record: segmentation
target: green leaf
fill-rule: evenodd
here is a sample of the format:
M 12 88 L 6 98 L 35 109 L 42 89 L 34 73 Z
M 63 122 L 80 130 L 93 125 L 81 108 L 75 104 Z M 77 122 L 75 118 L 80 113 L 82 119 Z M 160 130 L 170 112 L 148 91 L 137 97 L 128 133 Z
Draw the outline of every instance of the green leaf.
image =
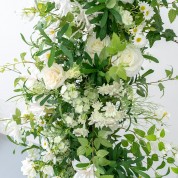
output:
M 162 36 L 163 37 L 167 40 L 165 41 L 174 41 L 174 38 L 177 37 L 175 33 L 172 29 L 166 29 Z
M 171 169 L 174 173 L 178 174 L 178 167 L 171 167 Z
M 149 41 L 150 47 L 152 47 L 155 42 L 159 40 L 161 40 L 161 36 L 159 32 L 155 31 L 151 31 L 146 35 L 148 36 L 146 36 Z
M 57 36 L 58 39 L 60 40 L 66 32 L 67 31 L 69 27 L 69 23 L 67 23 L 60 29 L 62 30 L 58 31 Z
M 147 132 L 148 135 L 153 135 L 155 131 L 156 126 L 154 125 L 152 126 L 151 126 Z
M 159 83 L 158 86 L 161 92 L 162 90 L 163 94 L 164 96 L 164 90 L 165 88 L 163 84 L 161 83 Z
M 148 55 L 144 55 L 142 56 L 146 59 L 150 59 L 148 60 L 152 61 L 156 63 L 159 63 L 159 60 L 156 58 L 152 56 Z
M 97 151 L 96 155 L 99 157 L 104 157 L 109 154 L 109 152 L 105 150 L 101 150 Z
M 126 47 L 126 43 L 125 42 L 121 42 L 120 38 L 119 37 L 116 33 L 113 33 L 112 39 L 108 47 L 107 48 L 108 53 L 111 55 L 117 54 L 119 51 L 123 51 Z
M 100 22 L 101 26 L 102 29 L 105 25 L 106 25 L 108 17 L 108 10 L 105 10 L 105 11 Z
M 91 164 L 89 163 L 80 163 L 76 165 L 76 167 L 81 168 L 85 168 L 89 166 Z
M 109 69 L 108 73 L 111 79 L 112 77 L 114 80 L 118 80 L 118 78 L 122 78 L 123 80 L 127 80 L 127 77 L 126 72 L 123 66 L 121 65 L 117 66 L 113 66 Z
M 153 154 L 151 158 L 153 161 L 158 161 L 159 159 L 157 154 Z
M 101 142 L 100 144 L 100 139 L 98 138 L 97 137 L 94 141 L 94 145 L 96 149 L 99 149 Z
M 175 159 L 171 157 L 169 157 L 168 156 L 167 161 L 169 164 L 173 164 L 175 161 Z
M 176 18 L 177 14 L 176 10 L 172 9 L 170 9 L 168 15 L 169 19 L 171 23 L 174 22 L 175 18 Z
M 43 99 L 42 100 L 40 103 L 40 106 L 43 106 L 51 96 L 51 94 L 48 95 Z
M 149 75 L 155 72 L 153 71 L 155 70 L 150 69 L 141 76 L 144 78 Z
M 53 41 L 47 36 L 47 35 L 44 30 L 42 23 L 38 23 L 37 26 L 36 26 L 42 36 L 50 43 Z
M 165 136 L 165 130 L 163 128 L 160 133 L 160 137 L 164 138 Z
M 141 137 L 145 137 L 145 132 L 142 130 L 138 129 L 134 129 L 135 133 Z
M 127 134 L 123 136 L 126 138 L 127 138 L 127 140 L 131 141 L 129 142 L 134 142 L 135 138 L 136 137 L 132 134 Z
M 123 140 L 122 139 L 121 143 L 123 147 L 127 147 L 129 145 L 128 142 L 129 141 Z
M 26 44 L 31 46 L 31 44 L 27 42 L 23 34 L 21 32 L 20 35 L 22 39 Z
M 156 141 L 157 140 L 156 135 L 147 135 L 146 138 L 147 140 L 152 141 Z
M 150 176 L 137 168 L 133 167 L 134 168 L 130 168 L 139 174 L 140 175 L 144 177 L 145 178 L 150 178 Z
M 113 15 L 117 23 L 122 24 L 122 17 L 119 12 L 113 9 L 110 9 L 110 11 Z
M 84 146 L 80 146 L 77 150 L 77 155 L 79 156 L 80 155 L 84 155 L 86 151 L 86 147 Z
M 55 49 L 56 51 L 55 46 L 52 46 L 50 54 L 48 61 L 48 67 L 51 67 L 53 64 L 55 60 Z
M 115 0 L 107 0 L 106 3 L 106 7 L 109 9 L 115 8 L 113 7 L 116 5 L 117 1 Z
M 105 158 L 100 157 L 99 160 L 99 165 L 104 166 L 106 166 L 110 164 L 110 161 Z
M 100 139 L 100 143 L 104 146 L 108 148 L 111 147 L 112 147 L 112 145 L 108 140 L 103 138 L 98 138 Z
M 157 167 L 156 170 L 163 169 L 166 165 L 165 161 L 161 161 L 163 162 L 160 164 L 161 165 Z
M 159 151 L 161 151 L 165 149 L 165 146 L 163 142 L 159 142 L 158 145 Z
M 114 176 L 112 175 L 102 175 L 104 176 L 100 176 L 100 178 L 114 178 Z
M 89 143 L 87 139 L 85 138 L 78 138 L 79 143 L 83 146 L 87 146 Z
M 63 45 L 59 46 L 61 47 L 61 49 L 65 56 L 67 56 L 69 59 L 70 64 L 72 67 L 73 63 L 73 55 L 71 51 L 66 48 L 67 47 Z
M 92 14 L 96 12 L 100 12 L 101 10 L 105 8 L 105 4 L 99 4 L 101 5 L 97 5 L 90 8 L 86 11 L 86 14 Z

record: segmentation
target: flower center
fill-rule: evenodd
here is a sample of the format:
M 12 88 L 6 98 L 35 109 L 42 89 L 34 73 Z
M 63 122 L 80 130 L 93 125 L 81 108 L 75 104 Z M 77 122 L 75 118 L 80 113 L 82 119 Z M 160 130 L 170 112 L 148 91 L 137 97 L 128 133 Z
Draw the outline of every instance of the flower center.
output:
M 142 39 L 141 38 L 137 38 L 136 40 L 138 43 L 142 41 Z
M 141 11 L 145 11 L 146 7 L 144 6 L 142 6 L 140 7 Z

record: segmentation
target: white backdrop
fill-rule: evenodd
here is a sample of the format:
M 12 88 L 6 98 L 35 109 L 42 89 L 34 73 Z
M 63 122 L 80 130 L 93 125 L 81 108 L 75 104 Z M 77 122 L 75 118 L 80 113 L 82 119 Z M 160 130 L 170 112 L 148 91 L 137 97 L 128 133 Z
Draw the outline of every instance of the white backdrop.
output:
M 33 26 L 33 22 L 25 23 L 21 20 L 20 16 L 16 15 L 15 10 L 18 11 L 27 3 L 26 0 L 6 0 L 1 2 L 0 21 L 1 25 L 0 32 L 0 65 L 12 61 L 14 57 L 18 57 L 21 52 L 28 51 L 28 47 L 24 44 L 20 38 L 20 32 L 29 37 L 31 31 Z M 166 92 L 164 97 L 160 98 L 161 94 L 159 92 L 157 88 L 152 87 L 150 90 L 153 100 L 162 105 L 171 113 L 171 118 L 169 122 L 170 128 L 169 126 L 168 140 L 172 142 L 178 146 L 178 137 L 177 139 L 178 131 L 178 81 L 166 83 Z M 18 148 L 15 157 L 12 153 L 15 147 L 15 146 L 8 142 L 6 138 L 2 135 L 0 135 L 0 178 L 21 178 L 23 177 L 20 172 L 21 163 L 20 162 L 24 156 L 20 154 L 20 149 Z M 159 78 L 164 75 L 164 68 L 168 68 L 170 66 L 174 66 L 175 71 L 178 75 L 178 45 L 171 42 L 167 43 L 163 40 L 156 43 L 155 47 L 151 49 L 151 53 L 160 59 L 160 65 L 155 65 L 151 64 L 152 68 L 156 70 L 155 74 L 151 78 L 151 80 L 155 80 Z M 5 73 L 4 75 L 0 74 L 0 117 L 8 117 L 15 107 L 15 103 L 8 104 L 3 102 L 11 96 L 13 96 L 13 80 L 15 76 L 13 73 Z M 167 15 L 166 11 L 164 9 L 162 13 L 166 28 L 173 28 L 178 35 L 178 19 L 173 25 L 168 22 Z M 176 176 L 171 175 L 167 178 L 175 178 Z M 148 64 L 145 64 L 145 68 L 149 66 Z

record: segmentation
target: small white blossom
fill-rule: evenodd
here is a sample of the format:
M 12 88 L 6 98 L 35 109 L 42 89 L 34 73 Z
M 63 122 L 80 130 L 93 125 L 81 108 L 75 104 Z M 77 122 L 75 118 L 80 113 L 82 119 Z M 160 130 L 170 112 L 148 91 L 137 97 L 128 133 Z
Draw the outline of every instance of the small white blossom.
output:
M 35 178 L 37 175 L 35 168 L 35 165 L 33 161 L 32 161 L 28 158 L 26 158 L 23 162 L 22 160 L 22 164 L 21 171 L 24 173 L 22 174 L 29 177 L 27 178 Z
M 47 150 L 49 151 L 45 151 L 41 153 L 43 162 L 47 163 L 51 161 L 53 161 L 54 165 L 56 163 L 56 159 L 55 155 L 50 151 L 52 150 Z
M 72 165 L 75 171 L 76 171 L 76 175 L 75 173 L 74 178 L 93 178 L 97 177 L 95 175 L 96 168 L 92 163 L 90 166 L 89 162 L 90 163 L 89 159 L 82 155 L 79 156 L 80 162 L 76 160 L 72 161 Z M 79 163 L 88 163 L 89 165 L 85 168 L 79 168 L 78 169 L 77 164 L 81 164 Z
M 141 34 L 137 34 L 134 38 L 133 42 L 136 47 L 141 48 L 145 47 L 147 43 L 147 40 L 145 36 Z
M 42 170 L 45 175 L 52 176 L 54 175 L 54 171 L 52 166 L 48 165 L 47 165 L 43 167 L 42 166 Z
M 105 116 L 108 117 L 112 117 L 116 116 L 117 112 L 116 107 L 113 103 L 109 102 L 106 102 L 106 107 L 105 105 L 102 109 L 102 111 L 105 111 Z
M 74 129 L 73 134 L 78 137 L 83 136 L 83 137 L 87 137 L 89 132 L 87 129 L 83 128 L 76 128 L 78 129 Z
M 43 149 L 48 150 L 49 148 L 49 144 L 47 140 L 48 139 L 42 138 L 41 141 L 41 145 Z

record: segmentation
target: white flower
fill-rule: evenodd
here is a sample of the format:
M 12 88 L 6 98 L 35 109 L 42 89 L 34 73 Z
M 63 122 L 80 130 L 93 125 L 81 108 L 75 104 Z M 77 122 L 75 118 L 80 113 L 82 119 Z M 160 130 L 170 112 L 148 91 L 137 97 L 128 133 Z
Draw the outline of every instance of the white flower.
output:
M 57 14 L 61 16 L 61 17 L 65 16 L 70 12 L 72 11 L 72 4 L 70 0 L 55 0 L 56 6 L 58 9 L 57 13 L 59 13 Z
M 96 102 L 91 106 L 94 108 L 95 111 L 101 110 L 99 109 L 104 105 L 100 102 L 98 101 Z
M 139 4 L 140 8 L 140 10 L 144 15 L 144 17 L 146 20 L 150 20 L 152 18 L 154 14 L 154 10 L 153 9 L 148 3 L 144 2 L 140 2 Z
M 39 116 L 44 116 L 45 114 L 44 109 L 45 111 L 45 107 L 44 106 L 40 106 L 39 103 L 30 103 L 29 106 L 28 110 L 36 116 L 41 117 Z
M 110 42 L 110 38 L 108 36 L 104 39 L 101 41 L 98 37 L 96 40 L 96 35 L 94 32 L 92 35 L 88 37 L 85 49 L 88 54 L 93 58 L 95 54 L 95 53 L 99 55 L 104 47 L 108 46 Z
M 137 48 L 132 45 L 128 45 L 124 51 L 119 53 L 115 56 L 112 57 L 112 64 L 116 66 L 120 64 L 123 66 L 124 66 L 125 69 L 128 77 L 132 77 L 136 75 L 139 71 L 141 68 L 142 62 L 143 64 L 144 59 L 141 53 L 140 49 Z
M 100 128 L 104 127 L 105 125 L 105 118 L 103 114 L 104 113 L 101 113 L 96 110 L 91 114 L 91 117 L 89 119 L 90 123 L 89 121 L 89 125 L 91 125 L 95 124 L 95 127 Z
M 154 15 L 154 11 L 152 7 L 150 6 L 144 13 L 144 17 L 146 20 L 150 20 L 153 16 Z
M 160 108 L 156 110 L 155 113 L 155 117 L 157 117 L 159 119 L 169 119 L 170 118 L 170 114 L 162 108 Z
M 96 168 L 92 163 L 90 166 L 90 163 L 89 159 L 82 155 L 80 155 L 79 158 L 80 162 L 76 160 L 72 161 L 72 165 L 74 169 L 76 171 L 76 175 L 75 173 L 74 178 L 96 178 L 95 174 Z M 81 164 L 79 163 L 86 163 L 86 164 L 88 163 L 89 165 L 85 168 L 79 168 L 78 169 L 77 164 Z
M 54 63 L 50 68 L 46 66 L 47 67 L 43 68 L 42 72 L 42 76 L 46 87 L 46 89 L 50 90 L 59 88 L 61 86 L 64 84 L 65 78 L 64 71 L 61 65 Z
M 66 78 L 72 79 L 73 78 L 78 78 L 80 75 L 80 70 L 78 65 L 74 65 L 73 68 L 69 69 L 66 73 Z
M 150 7 L 148 3 L 144 2 L 140 2 L 139 4 L 140 8 L 140 11 L 144 13 L 145 12 L 150 8 L 148 7 Z
M 47 29 L 45 29 L 46 34 L 50 37 L 53 42 L 56 42 L 57 38 L 56 40 L 57 30 L 58 26 L 59 28 L 59 23 L 55 23 L 51 24 Z M 49 53 L 48 51 L 47 56 Z
M 49 145 L 48 141 L 44 138 L 42 138 L 41 141 L 41 145 L 43 149 L 48 150 L 49 149 Z
M 135 35 L 139 34 L 143 32 L 143 28 L 145 27 L 146 23 L 143 23 L 139 25 L 134 27 L 135 28 L 130 29 L 130 32 L 134 35 Z
M 166 143 L 164 144 L 165 146 L 165 151 L 168 152 L 172 150 L 172 145 L 170 143 Z
M 62 140 L 61 136 L 58 136 L 54 138 L 54 143 L 60 143 Z
M 113 103 L 110 102 L 106 102 L 106 106 L 102 108 L 102 111 L 105 111 L 105 116 L 108 117 L 112 117 L 116 116 L 117 112 L 116 107 Z
M 10 136 L 13 137 L 14 140 L 19 143 L 21 140 L 21 134 L 22 136 L 21 132 L 21 128 L 19 124 L 18 126 L 16 122 L 12 120 L 12 122 L 11 120 L 8 124 L 7 122 L 7 126 L 5 132 L 5 133 Z
M 83 128 L 78 128 L 74 130 L 73 133 L 75 136 L 80 137 L 80 136 L 87 137 L 89 132 L 87 129 Z
M 124 90 L 122 85 L 120 81 L 120 83 L 114 81 L 112 85 L 106 84 L 108 85 L 102 84 L 104 85 L 98 88 L 98 93 L 100 93 L 102 95 L 107 95 L 112 96 L 119 97 L 122 92 L 123 94 L 123 90 Z
M 64 119 L 67 125 L 67 126 L 72 127 L 76 126 L 76 124 L 77 124 L 73 118 L 74 117 L 68 116 L 67 115 Z
M 24 21 L 32 21 L 35 17 L 37 13 L 37 9 L 35 7 L 32 7 L 28 8 L 24 8 L 21 13 L 21 16 Z
M 133 18 L 130 12 L 126 10 L 122 10 L 121 13 L 122 18 L 122 22 L 127 26 L 129 26 L 133 24 Z
M 52 150 L 47 150 L 49 151 L 45 151 L 41 153 L 43 162 L 48 163 L 49 161 L 53 161 L 54 165 L 56 163 L 56 159 L 55 155 L 50 151 Z
M 45 175 L 52 176 L 54 175 L 54 171 L 52 166 L 48 165 L 47 165 L 43 167 L 42 170 Z
M 134 38 L 134 45 L 139 48 L 141 48 L 145 47 L 146 43 L 147 45 L 147 40 L 145 36 L 141 34 L 137 34 Z
M 134 0 L 119 0 L 125 4 L 128 3 L 133 4 Z
M 21 170 L 23 173 L 23 175 L 28 176 L 30 178 L 35 178 L 37 175 L 35 168 L 35 165 L 33 161 L 32 161 L 28 158 L 26 158 L 23 162 L 22 160 L 22 164 L 23 164 L 21 168 Z

